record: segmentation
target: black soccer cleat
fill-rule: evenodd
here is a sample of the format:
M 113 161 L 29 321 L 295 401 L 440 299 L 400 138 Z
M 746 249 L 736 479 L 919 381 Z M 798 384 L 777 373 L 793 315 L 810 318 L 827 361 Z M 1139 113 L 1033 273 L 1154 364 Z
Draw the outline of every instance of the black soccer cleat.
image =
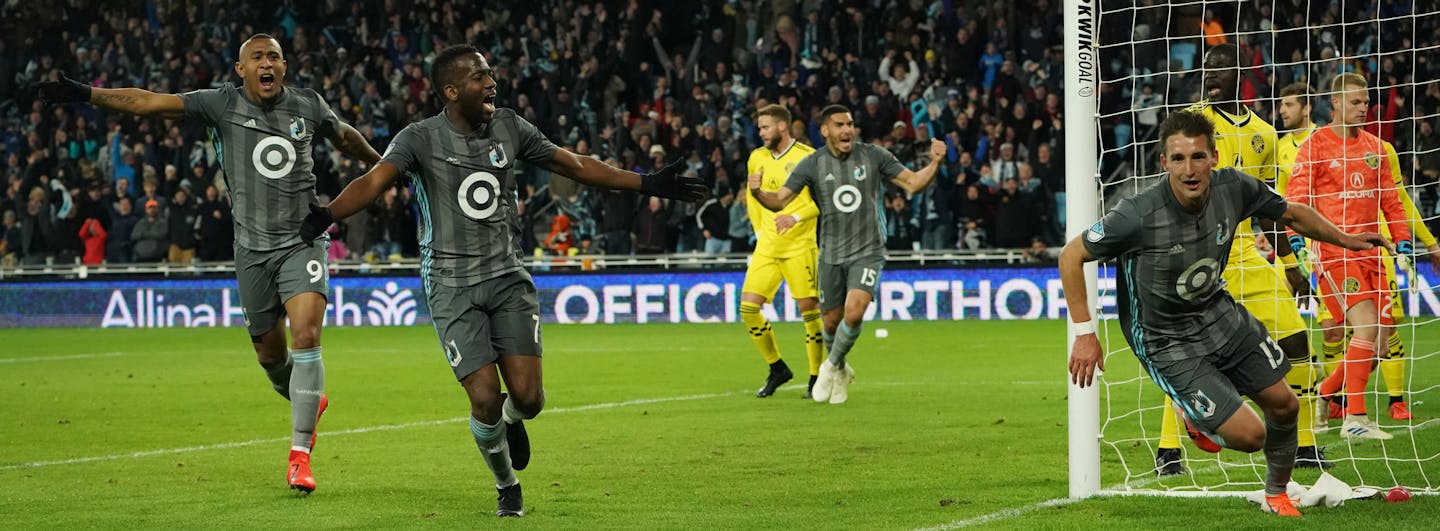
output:
M 1297 448 L 1296 456 L 1294 466 L 1297 468 L 1330 469 L 1335 465 L 1327 459 L 1322 449 L 1316 446 L 1302 446 Z
M 497 507 L 496 516 L 504 518 L 506 517 L 517 518 L 524 516 L 522 491 L 519 482 L 511 486 L 497 489 L 498 493 L 497 500 Z
M 793 373 L 783 361 L 778 361 L 770 366 L 770 372 L 765 384 L 756 394 L 756 398 L 765 398 L 771 396 L 779 387 L 793 378 Z
M 801 399 L 813 399 L 813 388 L 818 378 L 818 375 L 810 375 L 808 381 L 806 392 L 802 395 Z
M 1178 476 L 1187 474 L 1183 463 L 1180 449 L 1172 448 L 1161 448 L 1157 450 L 1155 462 L 1157 476 L 1161 477 Z
M 530 441 L 522 419 L 506 425 L 506 439 L 512 463 L 512 468 L 517 471 L 525 469 L 528 465 L 531 456 Z

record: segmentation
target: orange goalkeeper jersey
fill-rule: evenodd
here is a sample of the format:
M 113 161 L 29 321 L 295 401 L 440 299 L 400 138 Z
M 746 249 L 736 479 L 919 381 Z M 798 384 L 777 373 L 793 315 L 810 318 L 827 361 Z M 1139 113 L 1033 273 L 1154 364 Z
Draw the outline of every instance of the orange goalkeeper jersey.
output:
M 1389 164 L 1384 164 L 1384 150 L 1378 137 L 1362 130 L 1356 138 L 1345 139 L 1336 134 L 1334 127 L 1325 127 L 1315 132 L 1300 146 L 1286 191 L 1287 200 L 1312 205 L 1323 216 L 1347 233 L 1380 232 L 1381 212 L 1396 242 L 1411 238 L 1406 215 L 1399 200 Z M 1352 252 L 1336 246 L 1321 243 L 1319 256 L 1325 260 L 1375 255 L 1379 251 Z

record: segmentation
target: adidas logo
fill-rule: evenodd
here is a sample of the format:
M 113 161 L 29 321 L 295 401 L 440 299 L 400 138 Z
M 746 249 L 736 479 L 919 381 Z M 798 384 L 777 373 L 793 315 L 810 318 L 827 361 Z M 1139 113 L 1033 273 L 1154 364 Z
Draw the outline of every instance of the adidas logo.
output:
M 1169 250 L 1169 254 L 1180 254 L 1184 252 L 1183 246 L 1179 244 L 1174 244 Z
M 1329 168 L 1341 168 L 1342 166 L 1338 161 L 1332 160 L 1330 164 Z
M 247 127 L 256 127 L 256 122 L 253 118 L 243 124 Z
M 457 158 L 453 157 L 446 157 L 445 161 L 448 163 L 455 164 L 459 164 L 460 161 Z
M 827 174 L 824 180 L 829 181 L 836 180 L 836 177 L 832 174 Z

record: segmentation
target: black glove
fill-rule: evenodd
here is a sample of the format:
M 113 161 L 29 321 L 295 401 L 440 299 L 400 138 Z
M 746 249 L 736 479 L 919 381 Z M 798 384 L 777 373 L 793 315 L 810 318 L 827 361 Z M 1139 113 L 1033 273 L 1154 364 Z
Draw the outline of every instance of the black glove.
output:
M 328 230 L 329 227 L 334 223 L 334 219 L 329 208 L 320 206 L 316 204 L 309 204 L 310 212 L 303 221 L 300 230 L 300 236 L 303 242 L 307 245 L 313 245 L 313 241 Z
M 62 73 L 58 81 L 46 81 L 38 84 L 38 94 L 39 98 L 49 103 L 69 103 L 76 102 L 89 103 L 92 89 L 89 85 L 83 84 L 70 79 Z
M 698 177 L 692 177 L 681 175 L 681 170 L 686 167 L 685 158 L 681 157 L 657 171 L 642 175 L 640 193 L 658 197 L 674 199 L 691 202 L 701 201 L 708 197 L 708 189 Z

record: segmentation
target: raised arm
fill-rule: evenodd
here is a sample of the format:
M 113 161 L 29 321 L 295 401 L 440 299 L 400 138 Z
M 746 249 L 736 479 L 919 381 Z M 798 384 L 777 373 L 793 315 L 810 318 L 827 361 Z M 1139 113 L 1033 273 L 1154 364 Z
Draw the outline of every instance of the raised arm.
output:
M 329 138 L 330 142 L 341 152 L 351 157 L 373 165 L 380 160 L 380 156 L 358 130 L 346 123 L 340 122 L 334 133 Z
M 902 171 L 895 177 L 894 182 L 909 194 L 914 194 L 923 190 L 931 184 L 942 160 L 946 155 L 948 148 L 942 140 L 932 139 L 930 146 L 931 161 L 928 165 L 917 172 L 906 169 Z
M 122 88 L 112 89 L 92 87 L 72 80 L 61 74 L 59 80 L 42 82 L 38 87 L 38 94 L 41 99 L 50 103 L 67 103 L 84 102 L 109 110 L 145 116 L 158 116 L 164 118 L 184 118 L 184 105 L 180 97 L 174 94 L 161 94 L 135 88 Z
M 620 169 L 588 156 L 583 156 L 559 147 L 545 167 L 550 171 L 567 176 L 583 184 L 610 189 L 638 191 L 647 195 L 693 202 L 704 199 L 708 194 L 708 190 L 699 178 L 682 175 L 681 172 L 685 165 L 684 158 L 678 159 L 661 169 L 651 173 L 642 174 Z
M 774 191 L 765 191 L 761 189 L 762 175 L 758 173 L 753 173 L 748 176 L 748 187 L 753 197 L 760 205 L 773 212 L 778 212 L 783 209 L 797 196 L 797 192 L 785 186 L 781 187 Z

